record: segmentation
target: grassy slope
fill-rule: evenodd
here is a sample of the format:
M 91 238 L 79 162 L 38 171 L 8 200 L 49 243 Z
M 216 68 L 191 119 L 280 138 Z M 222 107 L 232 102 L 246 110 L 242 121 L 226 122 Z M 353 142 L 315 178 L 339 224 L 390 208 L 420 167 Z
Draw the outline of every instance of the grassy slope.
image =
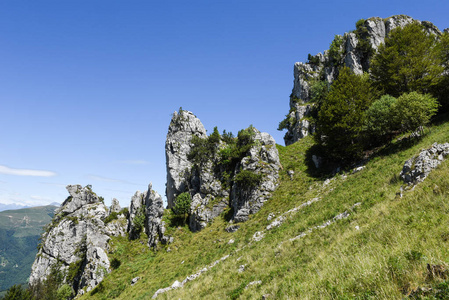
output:
M 8 210 L 0 212 L 0 291 L 8 289 L 12 284 L 25 284 L 30 274 L 32 264 L 37 253 L 38 240 L 42 232 L 42 228 L 51 221 L 56 206 L 44 206 L 42 207 L 37 207 L 14 210 Z
M 370 160 L 361 172 L 349 175 L 344 180 L 340 174 L 326 186 L 323 181 L 309 176 L 304 162 L 306 151 L 312 143 L 309 138 L 287 147 L 278 146 L 284 168 L 281 172 L 281 184 L 270 201 L 235 233 L 227 233 L 224 229 L 227 224 L 220 218 L 200 233 L 190 233 L 187 228 L 170 228 L 176 240 L 168 252 L 163 249 L 155 254 L 139 241 L 127 242 L 125 238 L 113 240 L 111 258 L 118 258 L 122 263 L 118 269 L 112 272 L 89 298 L 98 299 L 148 299 L 157 290 L 171 285 L 175 280 L 179 281 L 226 255 L 230 257 L 182 288 L 160 295 L 157 299 L 193 299 L 197 298 L 220 299 L 226 298 L 259 299 L 265 294 L 271 294 L 275 298 L 287 299 L 372 298 L 400 298 L 418 286 L 435 286 L 442 280 L 438 278 L 431 280 L 427 277 L 426 264 L 449 264 L 449 175 L 449 161 L 444 163 L 412 191 L 405 192 L 403 199 L 397 195 L 401 185 L 398 176 L 404 162 L 435 142 L 443 143 L 449 141 L 449 122 L 432 128 L 431 132 L 416 144 L 404 147 L 394 143 L 380 155 Z M 273 212 L 278 215 L 315 197 L 321 199 L 289 216 L 284 224 L 269 231 L 264 230 L 269 223 L 267 216 Z M 327 227 L 308 232 L 309 228 L 320 225 L 348 209 L 350 216 Z M 258 242 L 250 242 L 254 232 L 266 231 L 265 238 Z M 262 283 L 245 289 L 248 283 L 260 279 Z M 303 232 L 309 233 L 304 237 L 294 241 L 288 241 Z M 131 278 L 142 277 L 135 286 L 130 286 Z M 286 170 L 295 170 L 294 180 L 290 180 Z M 245 272 L 238 272 L 239 265 L 245 265 Z M 350 210 L 353 205 L 359 202 L 360 206 Z M 236 241 L 232 244 L 227 244 L 231 238 Z

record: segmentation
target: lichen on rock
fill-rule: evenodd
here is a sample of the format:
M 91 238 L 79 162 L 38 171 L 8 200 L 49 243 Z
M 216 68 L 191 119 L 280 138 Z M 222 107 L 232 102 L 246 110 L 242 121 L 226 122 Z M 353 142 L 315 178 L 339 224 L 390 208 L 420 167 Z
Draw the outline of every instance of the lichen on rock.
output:
M 106 273 L 110 272 L 110 264 L 106 253 L 108 249 L 108 242 L 112 235 L 123 235 L 125 231 L 123 217 L 110 222 L 111 227 L 105 226 L 104 221 L 110 212 L 101 199 L 92 190 L 91 186 L 68 185 L 67 189 L 70 195 L 57 210 L 52 222 L 47 227 L 42 236 L 42 241 L 36 259 L 33 264 L 29 281 L 31 286 L 47 278 L 54 267 L 58 266 L 60 271 L 64 276 L 64 281 L 71 286 L 77 294 L 84 289 L 89 291 L 102 281 Z

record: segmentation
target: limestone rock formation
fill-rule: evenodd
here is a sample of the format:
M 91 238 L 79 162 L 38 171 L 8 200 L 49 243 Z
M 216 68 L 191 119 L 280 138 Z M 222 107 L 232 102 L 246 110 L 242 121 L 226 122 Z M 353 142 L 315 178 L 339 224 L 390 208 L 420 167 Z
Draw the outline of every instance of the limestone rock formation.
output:
M 445 158 L 449 153 L 449 143 L 441 144 L 434 143 L 430 148 L 426 150 L 422 150 L 418 156 L 413 158 L 406 161 L 400 174 L 400 176 L 406 184 L 413 185 L 423 181 L 429 174 L 432 170 L 436 168 Z
M 109 208 L 109 214 L 111 214 L 113 212 L 117 213 L 121 211 L 121 208 L 119 202 L 116 198 L 113 198 L 112 201 L 111 206 Z
M 194 135 L 204 138 L 207 136 L 205 128 L 198 118 L 192 113 L 181 109 L 178 114 L 175 110 L 169 127 L 165 145 L 167 174 L 166 193 L 168 205 L 169 208 L 173 207 L 175 198 L 187 188 L 187 184 L 185 170 L 189 170 L 192 166 L 191 162 L 187 159 L 187 155 L 190 151 L 191 146 L 190 141 L 193 135 Z
M 357 74 L 361 74 L 368 70 L 371 56 L 375 53 L 380 45 L 394 28 L 402 27 L 413 22 L 418 22 L 422 24 L 430 34 L 441 35 L 440 30 L 430 22 L 414 20 L 413 18 L 403 15 L 398 15 L 383 19 L 376 17 L 370 18 L 364 21 L 362 25 L 366 33 L 360 35 L 357 30 L 345 34 L 336 39 L 341 39 L 341 43 L 336 43 L 340 48 L 331 55 L 329 50 L 310 57 L 308 62 L 304 63 L 300 62 L 295 63 L 294 68 L 294 77 L 292 93 L 290 97 L 290 111 L 286 118 L 286 126 L 287 131 L 284 137 L 285 144 L 289 145 L 315 131 L 314 126 L 307 117 L 309 117 L 314 105 L 311 101 L 313 85 L 320 81 L 326 81 L 329 85 L 338 77 L 338 68 L 344 65 L 348 67 Z M 369 47 L 364 47 L 360 46 L 362 41 L 368 43 Z
M 162 197 L 157 192 L 152 189 L 152 184 L 150 184 L 147 191 L 143 193 L 137 191 L 131 200 L 129 211 L 128 227 L 129 239 L 135 239 L 139 237 L 141 233 L 145 233 L 148 238 L 148 247 L 156 248 L 159 242 L 163 244 L 167 244 L 171 241 L 169 237 L 164 235 L 165 231 L 165 225 L 162 219 L 164 210 Z
M 223 187 L 220 181 L 220 175 L 214 171 L 214 162 L 219 161 L 216 154 L 204 163 L 197 166 L 189 173 L 190 187 L 189 191 L 193 196 L 191 206 L 191 213 L 189 221 L 189 226 L 192 231 L 197 231 L 202 229 L 211 221 L 222 213 L 228 207 L 229 201 L 229 191 Z
M 274 190 L 277 184 L 280 163 L 274 139 L 268 133 L 261 133 L 256 129 L 252 127 L 246 130 L 252 130 L 248 134 L 253 136 L 253 144 L 241 157 L 232 159 L 239 161 L 232 164 L 232 171 L 224 167 L 222 151 L 230 150 L 231 146 L 221 139 L 206 147 L 210 147 L 208 153 L 199 158 L 200 162 L 190 156 L 190 151 L 196 147 L 191 139 L 195 135 L 207 143 L 208 138 L 201 122 L 190 112 L 181 110 L 180 114 L 174 113 L 167 136 L 166 148 L 167 168 L 167 185 L 166 192 L 169 207 L 174 207 L 178 195 L 187 191 L 191 196 L 191 203 L 189 224 L 190 230 L 197 231 L 203 229 L 208 223 L 221 214 L 229 207 L 234 207 L 234 221 L 245 221 L 249 215 L 258 211 Z M 249 186 L 243 181 L 239 182 L 229 177 L 236 176 L 243 171 L 250 173 L 261 179 L 254 185 Z
M 102 198 L 97 196 L 92 190 L 90 186 L 82 187 L 78 185 L 68 185 L 67 189 L 70 195 L 56 212 L 52 222 L 46 229 L 42 237 L 41 245 L 32 268 L 30 279 L 30 285 L 35 284 L 39 281 L 47 278 L 53 268 L 58 268 L 65 276 L 64 281 L 71 285 L 77 294 L 83 290 L 89 291 L 99 283 L 110 270 L 110 263 L 106 253 L 108 249 L 108 242 L 111 236 L 124 234 L 126 223 L 123 216 L 111 222 L 106 226 L 104 221 L 108 214 L 108 209 L 104 204 Z
M 255 142 L 248 152 L 248 156 L 244 157 L 236 167 L 236 176 L 248 171 L 251 173 L 261 175 L 261 180 L 256 185 L 252 185 L 244 180 L 235 182 L 232 189 L 231 200 L 232 206 L 234 210 L 234 221 L 241 222 L 248 220 L 249 215 L 257 212 L 269 198 L 276 187 L 279 177 L 280 162 L 278 152 L 276 148 L 275 140 L 267 133 L 262 133 L 256 129 L 253 129 L 255 133 Z

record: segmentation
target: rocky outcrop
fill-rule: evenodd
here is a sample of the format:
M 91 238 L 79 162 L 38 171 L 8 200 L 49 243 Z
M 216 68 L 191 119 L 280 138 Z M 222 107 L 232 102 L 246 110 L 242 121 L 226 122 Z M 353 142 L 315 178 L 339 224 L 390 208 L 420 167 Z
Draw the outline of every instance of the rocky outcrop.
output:
M 290 97 L 290 111 L 285 120 L 286 124 L 279 129 L 285 128 L 287 131 L 284 137 L 285 144 L 289 145 L 301 139 L 311 133 L 315 130 L 313 123 L 309 119 L 313 107 L 312 90 L 315 83 L 324 81 L 330 84 L 338 77 L 338 69 L 342 66 L 347 66 L 358 75 L 368 70 L 371 57 L 377 50 L 380 45 L 394 28 L 403 27 L 413 22 L 418 22 L 424 26 L 429 34 L 441 35 L 440 30 L 430 22 L 424 21 L 422 22 L 405 15 L 398 15 L 383 19 L 377 17 L 369 18 L 358 25 L 360 28 L 352 32 L 346 33 L 342 36 L 338 36 L 334 41 L 336 48 L 332 53 L 328 50 L 321 54 L 309 57 L 309 61 L 305 63 L 299 62 L 295 63 L 294 68 L 294 79 L 292 93 Z
M 206 131 L 203 125 L 197 117 L 191 112 L 180 109 L 179 113 L 175 111 L 171 120 L 169 127 L 165 145 L 167 174 L 166 193 L 168 205 L 169 208 L 173 208 L 175 197 L 188 188 L 189 183 L 186 179 L 185 170 L 190 170 L 193 164 L 187 159 L 187 155 L 190 151 L 191 145 L 190 141 L 193 135 L 204 138 L 207 137 Z
M 267 133 L 262 133 L 254 128 L 254 137 L 255 143 L 250 149 L 247 154 L 236 167 L 234 184 L 232 188 L 231 201 L 234 212 L 233 218 L 237 222 L 243 222 L 249 219 L 249 215 L 257 212 L 269 198 L 277 186 L 279 175 L 280 164 L 278 152 L 276 148 L 275 140 Z M 248 174 L 254 174 L 259 175 L 260 180 L 254 184 L 248 181 L 252 179 L 238 176 L 245 173 Z
M 229 201 L 229 191 L 223 187 L 220 179 L 220 175 L 215 172 L 214 167 L 219 158 L 216 153 L 203 164 L 196 165 L 192 172 L 189 174 L 190 186 L 189 193 L 193 194 L 191 205 L 191 212 L 189 220 L 189 226 L 192 231 L 197 231 L 203 229 L 211 221 L 222 213 L 228 207 Z
M 105 225 L 104 221 L 108 215 L 108 209 L 104 204 L 102 198 L 97 196 L 92 190 L 90 186 L 82 187 L 78 185 L 68 185 L 67 189 L 70 195 L 56 212 L 52 222 L 47 227 L 42 237 L 42 241 L 34 263 L 29 281 L 31 286 L 42 280 L 46 279 L 52 269 L 59 268 L 60 274 L 65 274 L 64 281 L 72 286 L 76 294 L 83 290 L 89 291 L 99 283 L 110 270 L 110 263 L 106 253 L 108 249 L 108 242 L 111 236 L 124 234 L 126 223 L 124 216 L 120 216 Z
M 152 189 L 152 184 L 149 184 L 147 192 L 142 193 L 138 190 L 131 200 L 129 211 L 128 228 L 129 239 L 135 239 L 140 237 L 141 233 L 145 233 L 148 238 L 148 247 L 156 249 L 159 242 L 163 244 L 167 244 L 173 240 L 169 237 L 164 235 L 165 231 L 165 224 L 162 220 L 164 210 L 162 197 L 157 192 Z
M 237 148 L 238 138 L 231 138 L 226 141 L 218 135 L 216 142 L 210 142 L 200 121 L 191 112 L 183 111 L 174 114 L 169 129 L 166 145 L 167 171 L 167 199 L 170 207 L 174 207 L 177 196 L 186 191 L 191 197 L 191 202 L 189 224 L 190 230 L 197 231 L 203 229 L 208 223 L 221 214 L 230 206 L 234 209 L 234 221 L 243 221 L 247 219 L 249 214 L 257 212 L 274 190 L 277 184 L 280 163 L 274 140 L 269 134 L 260 132 L 252 127 L 248 128 L 246 134 L 251 137 L 251 146 L 242 153 Z M 253 173 L 258 180 L 248 185 L 243 175 Z M 227 151 L 239 152 L 241 156 L 232 158 L 225 163 Z M 192 149 L 198 150 L 198 147 L 205 147 L 202 154 L 195 158 L 191 154 Z M 193 136 L 199 137 L 202 143 L 192 141 Z M 241 181 L 235 180 L 240 177 Z
M 431 171 L 441 164 L 441 163 L 449 153 L 449 143 L 441 144 L 434 143 L 430 148 L 426 150 L 422 150 L 419 155 L 410 159 L 406 161 L 400 174 L 401 179 L 407 184 L 412 186 L 418 183 L 423 181 L 428 176 Z
M 121 209 L 119 202 L 116 198 L 113 198 L 112 201 L 111 206 L 109 208 L 109 214 L 114 213 L 112 212 L 118 213 L 122 210 Z

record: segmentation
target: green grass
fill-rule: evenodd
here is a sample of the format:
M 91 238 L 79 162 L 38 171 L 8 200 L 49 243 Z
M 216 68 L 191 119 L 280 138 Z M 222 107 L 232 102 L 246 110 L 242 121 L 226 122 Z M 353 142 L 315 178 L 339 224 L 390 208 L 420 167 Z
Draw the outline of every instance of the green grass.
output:
M 229 224 L 222 218 L 218 218 L 201 232 L 192 233 L 185 227 L 173 227 L 168 229 L 175 238 L 175 242 L 155 253 L 149 250 L 144 240 L 130 242 L 123 238 L 112 240 L 110 257 L 121 261 L 120 266 L 109 274 L 95 293 L 86 296 L 95 299 L 148 299 L 159 289 L 172 285 L 175 280 L 181 281 L 226 255 L 231 256 L 182 288 L 159 295 L 158 299 L 259 299 L 267 293 L 274 299 L 401 299 L 418 287 L 434 287 L 433 297 L 438 297 L 449 291 L 449 283 L 440 278 L 428 278 L 427 264 L 449 266 L 449 162 L 445 161 L 412 191 L 406 191 L 401 199 L 398 195 L 401 183 L 398 177 L 404 162 L 435 142 L 441 143 L 449 141 L 449 122 L 431 128 L 431 132 L 418 142 L 405 146 L 397 142 L 383 149 L 367 163 L 365 169 L 355 174 L 348 174 L 346 179 L 339 173 L 328 185 L 323 185 L 325 178 L 312 177 L 313 172 L 306 163 L 307 150 L 314 144 L 310 137 L 287 147 L 278 146 L 283 168 L 280 173 L 280 184 L 272 198 L 235 233 L 228 233 L 223 229 Z M 272 221 L 267 221 L 268 214 L 273 213 L 277 216 L 317 196 L 321 199 L 289 215 L 283 225 L 268 231 L 264 229 Z M 344 211 L 350 211 L 350 216 L 321 229 L 308 230 L 324 223 Z M 257 231 L 265 231 L 265 237 L 259 242 L 252 242 L 252 236 Z M 261 279 L 262 284 L 245 288 L 248 283 Z M 308 233 L 303 238 L 292 241 L 288 240 L 304 232 Z M 134 286 L 130 285 L 131 279 L 138 276 L 142 278 Z M 294 171 L 293 181 L 287 174 L 288 169 Z M 238 272 L 239 265 L 245 265 L 245 272 Z M 351 211 L 353 204 L 362 203 Z M 236 242 L 228 244 L 231 238 Z

